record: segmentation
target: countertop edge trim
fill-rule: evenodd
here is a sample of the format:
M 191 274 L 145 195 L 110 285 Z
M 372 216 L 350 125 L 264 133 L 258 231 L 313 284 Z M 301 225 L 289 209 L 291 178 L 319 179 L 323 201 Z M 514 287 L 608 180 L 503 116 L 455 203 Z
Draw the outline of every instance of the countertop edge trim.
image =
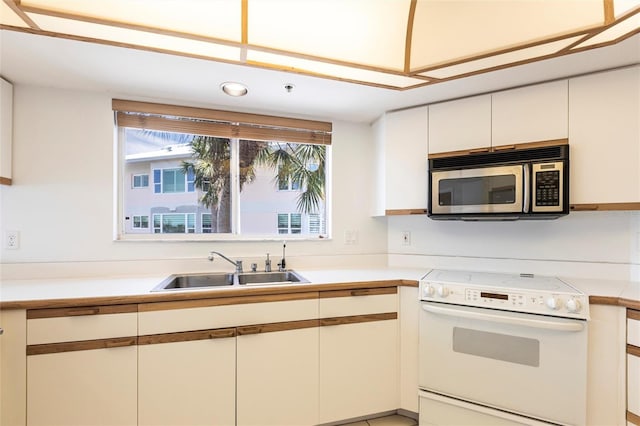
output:
M 304 292 L 342 290 L 396 286 L 418 287 L 418 280 L 396 279 L 387 280 L 307 284 L 291 285 L 275 287 L 260 287 L 187 291 L 176 293 L 165 292 L 149 293 L 124 296 L 108 296 L 53 299 L 31 300 L 0 302 L 0 310 L 37 309 L 62 308 L 99 305 L 116 305 L 142 303 L 163 302 L 248 296 L 253 296 Z

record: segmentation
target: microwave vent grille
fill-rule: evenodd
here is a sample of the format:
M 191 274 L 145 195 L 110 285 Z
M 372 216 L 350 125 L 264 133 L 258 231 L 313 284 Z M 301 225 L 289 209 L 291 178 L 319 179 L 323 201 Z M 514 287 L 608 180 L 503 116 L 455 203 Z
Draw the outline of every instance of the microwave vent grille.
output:
M 561 145 L 527 149 L 518 149 L 506 151 L 493 152 L 477 154 L 470 154 L 458 156 L 437 158 L 430 160 L 430 167 L 432 170 L 464 167 L 497 165 L 509 163 L 514 163 L 538 161 L 568 160 L 568 156 L 569 145 Z

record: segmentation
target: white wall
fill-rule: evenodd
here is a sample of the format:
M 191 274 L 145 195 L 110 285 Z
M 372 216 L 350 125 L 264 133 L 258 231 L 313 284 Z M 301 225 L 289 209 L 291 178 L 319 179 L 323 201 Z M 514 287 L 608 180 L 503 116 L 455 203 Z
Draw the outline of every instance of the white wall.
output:
M 574 212 L 557 220 L 502 222 L 480 222 L 436 221 L 428 219 L 426 215 L 388 218 L 388 244 L 391 264 L 406 266 L 417 266 L 421 263 L 434 267 L 548 274 L 576 277 L 639 280 L 638 270 L 640 265 L 640 212 L 612 211 L 608 212 Z M 408 247 L 402 244 L 402 231 L 411 231 L 411 243 Z
M 129 262 L 125 269 L 133 271 L 130 261 L 145 260 L 161 261 L 153 265 L 166 264 L 164 260 L 185 259 L 197 260 L 195 267 L 212 268 L 205 259 L 209 250 L 219 250 L 230 256 L 263 258 L 266 252 L 280 256 L 282 243 L 278 242 L 133 242 L 113 241 L 114 183 L 113 145 L 114 139 L 110 94 L 72 91 L 17 85 L 15 89 L 14 111 L 13 186 L 0 187 L 2 230 L 16 230 L 20 232 L 20 248 L 16 250 L 2 250 L 3 277 L 33 273 L 40 263 L 53 263 L 65 273 L 71 273 L 65 262 L 88 262 L 97 272 L 104 273 L 98 263 L 105 262 L 112 268 L 114 260 Z M 287 244 L 287 256 L 305 258 L 308 267 L 327 259 L 384 257 L 387 247 L 385 220 L 371 218 L 367 213 L 372 201 L 371 183 L 373 155 L 370 149 L 371 129 L 368 125 L 334 122 L 332 178 L 333 239 L 329 241 L 292 241 Z M 344 235 L 346 230 L 358 232 L 356 244 L 345 244 Z

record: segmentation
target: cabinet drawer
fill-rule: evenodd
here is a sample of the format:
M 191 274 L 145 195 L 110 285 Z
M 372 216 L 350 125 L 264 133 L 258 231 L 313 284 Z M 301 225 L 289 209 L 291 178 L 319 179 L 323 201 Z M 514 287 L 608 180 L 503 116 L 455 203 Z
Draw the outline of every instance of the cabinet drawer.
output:
M 289 300 L 291 296 L 287 296 L 285 300 L 278 300 L 281 296 L 266 297 L 262 296 L 224 299 L 213 299 L 196 301 L 141 305 L 139 315 L 139 335 L 157 334 L 195 330 L 215 329 L 257 324 L 316 319 L 318 311 L 317 300 L 317 293 L 313 293 L 301 293 L 293 296 L 301 300 Z
M 137 305 L 115 305 L 113 306 L 95 306 L 76 308 L 64 308 L 31 310 L 27 311 L 27 345 L 102 339 L 133 336 L 137 336 Z
M 389 287 L 387 288 L 363 289 L 325 292 L 321 293 L 319 307 L 319 314 L 321 318 L 362 315 L 380 313 L 397 312 L 398 308 L 398 304 L 397 287 Z
M 627 312 L 627 343 L 635 346 L 640 347 L 640 311 L 636 310 L 628 309 Z

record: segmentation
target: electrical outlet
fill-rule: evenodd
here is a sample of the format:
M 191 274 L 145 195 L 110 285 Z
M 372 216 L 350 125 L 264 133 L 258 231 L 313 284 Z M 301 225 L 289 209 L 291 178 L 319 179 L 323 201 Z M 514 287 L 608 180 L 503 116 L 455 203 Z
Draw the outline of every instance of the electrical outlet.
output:
M 345 230 L 344 233 L 344 244 L 349 245 L 354 245 L 358 244 L 358 231 L 356 230 Z
M 17 231 L 5 231 L 4 236 L 4 248 L 9 249 L 18 249 L 20 244 L 19 237 L 19 232 Z
M 411 233 L 408 231 L 403 231 L 402 234 L 402 245 L 407 246 L 411 245 Z

